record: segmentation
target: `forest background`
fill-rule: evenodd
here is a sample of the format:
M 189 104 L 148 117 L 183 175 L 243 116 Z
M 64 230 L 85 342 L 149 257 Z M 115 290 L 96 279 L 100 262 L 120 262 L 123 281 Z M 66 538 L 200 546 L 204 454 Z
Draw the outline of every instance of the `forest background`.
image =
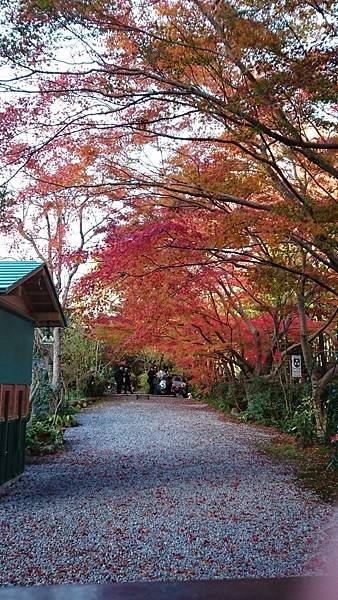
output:
M 48 384 L 47 401 L 55 411 L 65 392 L 84 392 L 83 372 L 108 377 L 110 361 L 145 352 L 148 357 L 170 357 L 200 393 L 210 396 L 228 410 L 244 411 L 245 417 L 298 432 L 304 443 L 334 436 L 337 424 L 337 262 L 337 100 L 336 3 L 329 0 L 279 0 L 272 4 L 264 0 L 94 1 L 24 0 L 2 5 L 1 63 L 1 136 L 2 156 L 1 228 L 16 250 L 47 262 L 71 324 L 65 335 L 63 355 L 60 329 L 54 331 L 53 351 L 44 376 Z M 290 359 L 293 354 L 302 356 L 302 376 L 298 382 L 291 378 Z M 40 338 L 37 352 L 47 355 Z

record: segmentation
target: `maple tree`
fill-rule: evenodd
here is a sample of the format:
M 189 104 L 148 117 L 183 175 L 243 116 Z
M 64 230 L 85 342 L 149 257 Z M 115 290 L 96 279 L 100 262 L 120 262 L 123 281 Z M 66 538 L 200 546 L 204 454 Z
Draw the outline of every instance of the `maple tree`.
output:
M 224 204 L 235 203 L 279 216 L 284 210 L 293 216 L 289 236 L 335 271 L 338 267 L 334 242 L 335 228 L 321 227 L 323 212 L 327 223 L 335 219 L 337 210 L 334 194 L 337 172 L 333 152 L 338 146 L 335 121 L 328 118 L 335 110 L 335 93 L 330 83 L 334 75 L 333 18 L 331 3 L 276 3 L 272 9 L 267 3 L 207 2 L 191 0 L 186 2 L 126 3 L 102 3 L 89 6 L 84 2 L 25 2 L 11 12 L 21 28 L 4 50 L 9 57 L 21 51 L 30 59 L 22 73 L 25 82 L 38 75 L 37 89 L 51 99 L 63 99 L 66 118 L 47 124 L 54 135 L 70 135 L 91 123 L 99 132 L 120 129 L 127 143 L 146 144 L 155 138 L 171 139 L 178 143 L 184 139 L 193 140 L 197 153 L 204 153 L 203 142 L 209 143 L 206 159 L 217 160 L 220 155 L 225 169 L 222 190 L 197 182 L 165 175 L 168 195 L 183 195 L 186 201 L 202 200 Z M 251 201 L 248 189 L 243 195 L 235 194 L 226 177 L 232 167 L 235 152 L 242 167 L 248 159 L 254 176 L 266 181 L 272 196 L 268 201 Z M 87 61 L 74 61 L 66 70 L 59 57 L 55 37 L 62 32 L 77 41 Z M 162 175 L 153 182 L 148 173 L 137 172 L 138 184 L 160 186 Z M 48 47 L 54 69 L 46 64 L 44 36 L 52 32 L 54 44 Z M 94 42 L 94 31 L 101 34 L 99 51 Z M 69 111 L 75 98 L 81 107 L 81 111 Z M 304 232 L 296 225 L 300 222 L 308 224 Z M 9 90 L 21 89 L 13 83 L 8 84 Z
M 161 200 L 180 200 L 193 206 L 206 205 L 251 207 L 272 223 L 276 217 L 283 237 L 310 252 L 328 268 L 337 271 L 337 255 L 335 247 L 337 208 L 335 197 L 337 171 L 333 152 L 337 147 L 335 120 L 327 117 L 335 111 L 335 95 L 331 85 L 334 65 L 332 10 L 330 3 L 324 2 L 312 6 L 307 3 L 276 3 L 273 8 L 264 3 L 206 2 L 193 0 L 185 2 L 124 3 L 88 5 L 83 2 L 25 2 L 11 9 L 11 16 L 20 24 L 9 44 L 3 46 L 7 59 L 24 55 L 27 64 L 21 63 L 23 81 L 36 81 L 34 90 L 53 102 L 63 101 L 63 120 L 47 118 L 50 135 L 71 135 L 90 126 L 100 133 L 118 131 L 132 152 L 138 144 L 147 145 L 155 139 L 174 141 L 177 156 L 171 171 L 167 164 L 157 174 L 138 168 L 119 174 L 129 186 L 147 188 Z M 253 200 L 251 185 L 237 193 L 238 173 L 245 168 L 250 170 L 252 184 L 266 186 L 268 193 Z M 63 34 L 78 45 L 73 62 L 66 68 L 59 55 Z M 198 170 L 201 163 L 208 163 L 207 177 L 201 178 Z M 22 159 L 26 159 L 40 147 L 37 142 L 33 148 L 27 147 Z M 20 81 L 6 84 L 12 92 L 20 89 Z M 100 33 L 100 50 L 95 46 L 94 33 Z M 193 153 L 196 165 L 185 163 Z M 74 98 L 81 109 L 73 112 Z M 44 52 L 48 42 L 49 64 Z M 183 147 L 185 139 L 194 145 Z M 217 170 L 217 185 L 212 181 Z M 172 143 L 163 150 L 172 151 Z M 80 60 L 81 51 L 87 60 Z
M 5 200 L 9 207 L 4 220 L 4 225 L 10 250 L 18 255 L 41 260 L 47 264 L 62 306 L 65 311 L 69 310 L 70 293 L 74 282 L 88 260 L 90 251 L 119 213 L 119 200 L 116 194 L 102 190 L 97 193 L 90 193 L 85 186 L 87 180 L 93 181 L 92 171 L 100 148 L 93 149 L 91 137 L 86 140 L 82 138 L 81 146 L 74 146 L 73 142 L 59 141 L 28 162 L 22 174 L 24 179 L 19 189 L 8 189 Z M 56 327 L 53 331 L 52 376 L 51 384 L 58 398 L 61 390 L 61 329 Z M 67 188 L 67 182 L 71 182 L 71 186 Z M 101 139 L 100 152 L 103 143 Z
M 248 381 L 257 376 L 275 378 L 288 366 L 291 352 L 299 351 L 300 333 L 305 329 L 302 345 L 306 344 L 309 352 L 325 342 L 327 353 L 320 353 L 320 361 L 307 361 L 306 365 L 313 382 L 317 381 L 318 417 L 318 431 L 322 432 L 325 421 L 325 409 L 321 402 L 322 394 L 334 373 L 334 344 L 333 333 L 338 313 L 333 304 L 334 296 L 327 293 L 320 285 L 311 286 L 300 296 L 299 279 L 292 271 L 283 272 L 268 265 L 247 265 L 240 260 L 227 260 L 210 250 L 212 229 L 219 226 L 223 214 L 210 216 L 209 211 L 180 209 L 173 214 L 171 210 L 160 208 L 156 212 L 128 217 L 128 222 L 115 228 L 108 236 L 105 247 L 96 254 L 97 268 L 82 280 L 80 295 L 86 297 L 86 310 L 91 322 L 96 313 L 97 335 L 123 350 L 136 351 L 148 347 L 171 355 L 179 366 L 190 372 L 200 386 L 210 387 L 214 376 L 213 367 L 220 366 L 223 376 L 229 381 Z M 306 316 L 304 310 L 299 313 L 300 299 L 310 311 L 311 319 Z M 94 316 L 90 310 L 91 302 L 94 309 Z M 296 261 L 293 253 L 290 260 Z M 303 259 L 299 252 L 298 261 Z

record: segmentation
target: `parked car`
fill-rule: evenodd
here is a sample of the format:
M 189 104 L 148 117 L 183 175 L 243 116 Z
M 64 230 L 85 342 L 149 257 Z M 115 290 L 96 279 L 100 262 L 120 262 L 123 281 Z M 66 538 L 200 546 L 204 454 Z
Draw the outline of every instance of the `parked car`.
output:
M 187 384 L 185 380 L 180 376 L 176 375 L 172 375 L 172 385 L 171 390 L 175 397 L 176 396 L 180 396 L 187 397 Z

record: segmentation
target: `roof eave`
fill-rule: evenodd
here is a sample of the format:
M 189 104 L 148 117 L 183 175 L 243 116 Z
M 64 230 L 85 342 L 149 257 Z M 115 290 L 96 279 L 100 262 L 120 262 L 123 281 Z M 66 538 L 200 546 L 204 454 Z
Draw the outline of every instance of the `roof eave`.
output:
M 45 327 L 43 326 L 58 327 L 67 327 L 67 322 L 60 302 L 57 295 L 56 290 L 47 266 L 45 263 L 40 263 L 38 266 L 12 284 L 8 288 L 0 290 L 0 298 L 3 298 L 2 307 L 6 306 L 8 310 L 28 319 L 34 322 L 36 326 Z M 24 315 L 23 311 L 7 305 L 5 299 L 12 292 L 17 288 L 23 285 L 40 272 L 44 274 L 49 293 L 51 303 L 58 318 L 41 319 L 37 320 L 34 316 Z
M 46 264 L 44 263 L 43 262 L 43 267 L 46 274 L 50 290 L 51 297 L 56 309 L 60 316 L 61 320 L 63 324 L 62 327 L 67 327 L 67 323 L 66 318 L 64 314 L 63 309 L 60 302 L 57 294 L 56 293 L 55 287 Z
M 46 266 L 45 263 L 41 263 L 41 264 L 31 271 L 16 281 L 3 291 L 0 292 L 0 293 L 4 294 L 8 294 L 36 274 Z

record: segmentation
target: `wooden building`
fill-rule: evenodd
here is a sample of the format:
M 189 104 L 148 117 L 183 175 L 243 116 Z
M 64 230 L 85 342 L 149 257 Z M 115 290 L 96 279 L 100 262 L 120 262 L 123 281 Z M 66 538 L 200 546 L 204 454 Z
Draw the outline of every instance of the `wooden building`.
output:
M 33 352 L 34 327 L 63 327 L 67 324 L 48 270 L 44 263 L 33 261 L 0 261 L 0 486 L 21 474 L 24 470 L 25 438 L 26 422 L 29 410 L 29 390 L 31 381 Z

